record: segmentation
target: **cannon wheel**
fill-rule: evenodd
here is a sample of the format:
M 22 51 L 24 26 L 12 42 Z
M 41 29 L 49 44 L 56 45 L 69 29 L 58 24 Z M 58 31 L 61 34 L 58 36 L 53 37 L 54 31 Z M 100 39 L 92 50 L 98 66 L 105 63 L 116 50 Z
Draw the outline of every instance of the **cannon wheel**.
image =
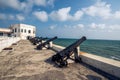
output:
M 66 59 L 65 61 L 61 61 L 60 64 L 61 65 L 57 65 L 62 68 L 63 67 L 67 67 L 68 63 Z
M 54 55 L 52 57 L 52 61 L 55 62 L 57 57 L 58 56 Z

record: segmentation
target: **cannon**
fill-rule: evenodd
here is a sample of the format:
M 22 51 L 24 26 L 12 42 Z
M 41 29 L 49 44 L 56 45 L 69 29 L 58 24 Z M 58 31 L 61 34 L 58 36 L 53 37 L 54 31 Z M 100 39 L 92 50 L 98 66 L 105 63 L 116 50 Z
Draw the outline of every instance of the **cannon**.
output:
M 32 43 L 34 43 L 38 38 L 42 38 L 40 37 L 28 37 L 28 40 Z
M 43 43 L 39 44 L 37 47 L 38 50 L 40 50 L 44 47 L 47 47 L 45 46 L 47 45 L 52 41 L 58 38 L 56 37 L 58 36 L 56 36 L 52 38 Z M 50 47 L 48 46 L 47 46 L 48 49 Z
M 33 45 L 40 44 L 42 43 L 42 41 L 47 39 L 48 38 L 36 37 L 33 42 Z
M 33 42 L 32 40 L 33 45 L 35 45 L 39 43 L 40 42 L 42 42 L 42 37 L 37 37 L 33 38 Z
M 84 35 L 82 38 L 78 40 L 74 43 L 64 49 L 56 54 L 52 56 L 52 61 L 56 63 L 59 67 L 64 67 L 65 65 L 65 68 L 68 64 L 67 59 L 69 59 L 72 54 L 74 53 L 75 57 L 75 60 L 74 58 L 75 62 L 79 62 L 80 60 L 79 56 L 78 55 L 77 57 L 75 53 L 80 54 L 77 52 L 77 48 L 84 40 L 85 42 L 86 38 Z
M 46 40 L 48 38 L 37 37 L 33 37 L 35 38 L 31 38 L 29 39 L 33 45 L 39 44 L 42 43 L 42 40 Z

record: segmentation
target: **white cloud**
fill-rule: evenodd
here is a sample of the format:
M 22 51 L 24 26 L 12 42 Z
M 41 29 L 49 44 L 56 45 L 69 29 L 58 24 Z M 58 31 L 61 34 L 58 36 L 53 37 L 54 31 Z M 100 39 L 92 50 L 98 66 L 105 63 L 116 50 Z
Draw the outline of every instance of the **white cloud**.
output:
M 0 6 L 13 8 L 19 10 L 20 10 L 20 1 L 18 0 L 6 0 L 8 1 L 4 0 L 0 0 Z
M 93 29 L 97 28 L 97 27 L 95 23 L 92 23 L 88 26 Z
M 75 25 L 64 25 L 64 28 L 75 29 L 84 29 L 85 25 L 83 24 L 77 24 Z
M 25 20 L 24 16 L 20 15 L 22 14 L 17 14 L 16 16 L 17 20 L 21 21 Z
M 76 12 L 72 17 L 71 13 L 70 15 L 71 7 L 66 7 L 68 8 L 62 8 L 57 11 L 52 11 L 50 15 L 51 19 L 59 21 L 63 21 L 72 20 L 80 20 L 81 16 L 82 18 L 83 12 L 79 10 L 79 11 Z
M 48 19 L 48 14 L 44 11 L 35 11 L 37 12 L 33 12 L 33 15 L 38 19 L 43 22 L 46 22 Z
M 94 17 L 98 16 L 104 19 L 109 19 L 107 18 L 111 17 L 111 7 L 110 9 L 111 5 L 110 4 L 106 4 L 106 2 L 103 2 L 100 0 L 98 1 L 96 1 L 98 2 L 93 5 L 89 7 L 81 9 L 86 13 L 86 14 Z
M 80 20 L 83 15 L 83 12 L 80 10 L 79 10 L 74 14 L 73 19 L 74 20 Z
M 34 5 L 41 6 L 48 6 L 49 5 L 54 6 L 54 1 L 56 0 L 27 0 L 30 2 L 34 4 Z
M 98 0 L 95 4 L 85 8 L 82 8 L 82 11 L 86 14 L 93 17 L 99 17 L 103 19 L 120 19 L 120 10 L 113 12 L 112 11 L 111 4 L 106 4 L 108 3 L 101 1 L 103 0 Z
M 72 27 L 79 29 L 83 29 L 85 27 L 84 24 L 77 24 L 77 25 Z
M 33 1 L 34 4 L 38 6 L 46 6 L 46 0 L 30 0 Z
M 53 8 L 54 6 L 54 4 L 55 0 L 48 0 L 47 4 L 52 6 Z
M 112 25 L 111 25 L 108 27 L 112 30 L 120 30 L 120 25 L 116 24 Z
M 64 28 L 74 28 L 70 25 L 64 25 Z
M 111 31 L 113 30 L 108 30 L 109 33 L 113 32 Z
M 101 29 L 105 29 L 106 28 L 106 24 L 98 24 L 98 27 Z
M 5 20 L 7 18 L 5 14 L 1 13 L 0 14 L 0 18 L 1 20 Z
M 58 26 L 56 25 L 51 25 L 49 28 L 52 30 L 56 28 Z
M 110 30 L 108 31 L 114 31 L 118 30 L 119 32 L 120 28 L 120 25 L 118 24 L 101 24 L 91 23 L 91 24 L 87 26 L 91 27 L 88 29 L 97 30 L 108 30 L 106 31 Z
M 105 29 L 106 28 L 106 24 L 102 24 L 90 23 L 92 24 L 88 25 L 91 29 Z
M 15 15 L 11 14 L 0 13 L 0 19 L 3 20 L 16 20 L 14 19 L 21 21 L 25 20 L 24 16 L 23 16 L 20 14 L 13 14 Z
M 40 6 L 38 7 L 44 6 L 42 7 L 50 6 L 54 7 L 54 0 L 28 0 L 21 3 L 21 9 L 26 13 L 30 12 L 31 10 L 32 12 L 32 8 L 35 6 Z
M 8 18 L 11 20 L 14 20 L 15 19 L 15 15 L 14 17 L 11 13 L 9 16 L 8 14 Z
M 15 18 L 15 16 L 11 14 L 0 13 L 0 19 L 3 20 L 14 20 Z
M 45 6 L 43 7 L 50 6 L 54 6 L 54 1 L 56 0 L 26 0 L 21 2 L 20 0 L 6 0 L 8 1 L 4 0 L 0 0 L 0 6 L 4 8 L 8 8 L 6 7 L 11 8 L 12 8 L 17 10 L 26 12 L 30 12 L 34 6 Z
M 120 11 L 116 11 L 113 16 L 114 18 L 119 19 L 120 19 Z
M 66 7 L 68 8 L 64 8 L 57 10 L 59 11 L 55 11 L 51 12 L 50 16 L 53 20 L 64 21 L 69 20 L 71 16 L 70 15 L 69 13 L 71 9 L 71 7 Z

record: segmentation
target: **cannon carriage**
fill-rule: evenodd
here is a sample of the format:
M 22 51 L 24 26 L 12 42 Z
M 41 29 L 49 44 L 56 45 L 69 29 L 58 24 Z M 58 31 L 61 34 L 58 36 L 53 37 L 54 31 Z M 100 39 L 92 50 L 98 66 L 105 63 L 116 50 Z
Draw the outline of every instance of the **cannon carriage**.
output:
M 81 43 L 86 40 L 86 38 L 84 35 L 82 38 L 78 40 L 74 43 L 64 49 L 56 54 L 52 56 L 52 61 L 56 63 L 59 67 L 63 67 L 68 65 L 68 64 L 67 60 L 70 59 L 72 54 L 74 54 L 74 58 L 75 62 L 80 62 L 79 53 L 79 48 L 78 48 Z

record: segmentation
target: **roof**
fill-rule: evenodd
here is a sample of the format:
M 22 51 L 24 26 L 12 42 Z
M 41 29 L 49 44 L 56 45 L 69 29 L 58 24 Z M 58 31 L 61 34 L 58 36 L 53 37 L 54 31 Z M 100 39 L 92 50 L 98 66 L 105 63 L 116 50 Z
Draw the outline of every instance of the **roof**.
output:
M 7 33 L 11 33 L 12 32 L 11 29 L 5 28 L 0 28 L 0 32 Z
M 19 23 L 21 24 L 13 24 L 8 28 L 11 28 L 15 26 L 21 27 L 22 26 L 34 28 L 36 28 L 36 27 L 32 25 L 25 24 Z

